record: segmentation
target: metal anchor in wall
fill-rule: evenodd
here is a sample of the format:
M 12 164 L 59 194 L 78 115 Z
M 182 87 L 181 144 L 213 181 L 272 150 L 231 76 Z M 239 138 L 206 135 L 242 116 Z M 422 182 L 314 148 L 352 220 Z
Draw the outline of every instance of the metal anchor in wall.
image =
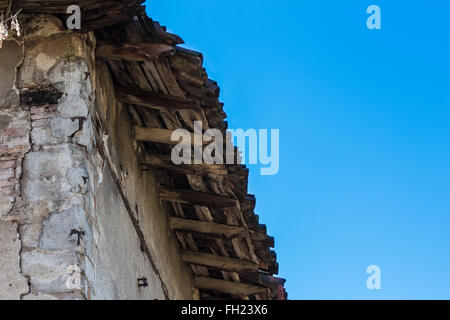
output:
M 72 229 L 70 234 L 69 236 L 77 235 L 77 245 L 79 246 L 81 244 L 81 240 L 82 238 L 85 234 L 85 232 L 84 231 L 80 231 L 75 229 Z

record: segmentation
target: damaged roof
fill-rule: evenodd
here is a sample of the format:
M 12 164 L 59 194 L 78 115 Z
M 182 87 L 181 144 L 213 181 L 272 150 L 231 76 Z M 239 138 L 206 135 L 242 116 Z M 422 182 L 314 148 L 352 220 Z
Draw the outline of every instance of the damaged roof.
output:
M 22 13 L 42 13 L 58 15 L 66 15 L 68 6 L 77 5 L 81 8 L 82 14 L 82 28 L 85 30 L 93 30 L 116 24 L 122 21 L 127 21 L 132 14 L 145 14 L 145 9 L 141 4 L 146 0 L 104 0 L 100 1 L 94 0 L 81 0 L 77 1 L 69 0 L 0 0 L 0 11 L 9 16 L 14 14 L 21 10 Z
M 161 187 L 159 191 L 160 200 L 165 203 L 170 219 L 170 225 L 180 244 L 183 259 L 191 268 L 194 278 L 193 285 L 199 290 L 201 299 L 286 299 L 285 280 L 277 277 L 278 267 L 274 245 L 274 238 L 267 235 L 266 226 L 259 223 L 258 216 L 254 213 L 256 197 L 247 193 L 249 169 L 241 165 L 174 165 L 170 160 L 172 144 L 153 138 L 157 129 L 169 133 L 178 128 L 184 128 L 192 132 L 195 121 L 202 121 L 204 129 L 213 128 L 218 129 L 225 135 L 227 128 L 226 116 L 219 98 L 220 90 L 217 83 L 209 78 L 203 66 L 203 54 L 182 48 L 183 40 L 178 36 L 171 33 L 147 16 L 141 0 L 117 1 L 85 1 L 77 1 L 82 10 L 82 28 L 86 31 L 94 31 L 97 39 L 96 57 L 106 64 L 113 79 L 117 100 L 128 106 L 131 121 L 134 127 L 135 139 L 145 151 L 139 155 L 143 170 L 157 170 Z M 20 9 L 25 13 L 44 13 L 65 15 L 68 6 L 74 4 L 72 0 L 27 0 L 10 2 L 0 0 L 0 11 L 13 13 Z

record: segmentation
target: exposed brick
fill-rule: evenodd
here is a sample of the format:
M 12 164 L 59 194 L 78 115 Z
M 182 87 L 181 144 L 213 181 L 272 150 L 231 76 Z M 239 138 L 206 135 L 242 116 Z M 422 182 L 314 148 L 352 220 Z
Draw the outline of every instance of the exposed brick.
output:
M 15 168 L 16 166 L 16 161 L 11 160 L 9 161 L 0 161 L 0 169 L 2 169 Z
M 0 155 L 4 156 L 5 155 L 13 155 L 26 153 L 29 149 L 29 146 L 27 145 L 21 145 L 10 148 L 6 145 L 0 145 Z
M 7 136 L 11 136 L 15 137 L 24 135 L 26 132 L 27 128 L 9 128 L 4 130 L 3 130 L 2 134 Z
M 42 113 L 32 114 L 31 116 L 31 120 L 34 121 L 45 119 L 54 118 L 58 116 L 58 113 L 48 110 L 48 111 Z
M 0 187 L 0 194 L 8 196 L 14 195 L 15 193 L 15 187 L 13 186 L 9 186 L 5 187 Z
M 11 123 L 10 127 L 13 128 L 23 127 L 27 127 L 29 122 L 28 118 L 28 114 L 25 118 L 25 116 L 19 118 L 19 117 L 13 120 Z
M 29 137 L 26 135 L 22 135 L 24 136 L 19 136 L 15 137 L 11 136 L 6 137 L 3 141 L 5 143 L 7 143 L 7 146 L 12 149 L 12 148 L 19 147 L 24 147 L 29 144 Z
M 45 113 L 47 109 L 46 107 L 33 107 L 35 108 L 31 108 L 30 113 L 33 115 L 43 113 Z
M 5 155 L 7 156 L 0 156 L 0 161 L 4 162 L 7 161 L 15 161 L 17 160 L 17 156 Z
M 4 179 L 14 178 L 15 176 L 15 170 L 11 168 L 8 169 L 0 170 L 0 180 L 6 180 Z
M 0 180 L 0 187 L 4 187 L 13 186 L 15 185 L 15 179 L 9 179 L 7 180 Z
M 39 113 L 37 114 L 32 114 L 31 116 L 31 120 L 34 121 L 44 119 L 46 119 L 50 116 L 46 113 Z
M 43 119 L 34 120 L 32 123 L 32 128 L 36 128 L 45 127 L 50 125 L 49 119 L 45 118 L 41 118 Z

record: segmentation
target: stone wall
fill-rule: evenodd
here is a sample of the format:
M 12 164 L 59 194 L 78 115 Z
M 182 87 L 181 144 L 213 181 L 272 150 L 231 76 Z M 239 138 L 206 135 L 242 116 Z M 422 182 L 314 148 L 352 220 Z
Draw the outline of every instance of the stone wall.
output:
M 0 191 L 0 299 L 192 299 L 191 277 L 189 270 L 182 264 L 176 242 L 167 226 L 167 213 L 157 199 L 158 184 L 152 171 L 141 171 L 137 158 L 138 148 L 131 135 L 130 117 L 126 108 L 115 101 L 113 84 L 107 68 L 101 60 L 94 61 L 95 39 L 93 34 L 75 33 L 65 30 L 62 23 L 53 16 L 26 16 L 21 24 L 24 28 L 24 36 L 4 42 L 0 54 Z M 149 287 L 139 288 L 137 279 L 146 277 Z M 81 281 L 79 287 L 76 280 L 79 274 Z

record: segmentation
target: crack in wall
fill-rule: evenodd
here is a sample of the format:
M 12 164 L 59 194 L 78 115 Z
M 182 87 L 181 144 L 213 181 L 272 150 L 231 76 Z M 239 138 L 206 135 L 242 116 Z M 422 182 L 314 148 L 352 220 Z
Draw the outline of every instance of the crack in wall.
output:
M 31 125 L 31 114 L 32 113 L 28 112 L 29 136 L 29 141 L 30 149 L 21 157 L 17 161 L 16 167 L 20 167 L 20 172 L 18 177 L 17 168 L 16 171 L 16 177 L 17 181 L 16 186 L 16 190 L 18 195 L 15 198 L 14 202 L 17 203 L 18 197 L 21 202 L 22 194 L 22 188 L 23 166 L 23 162 L 26 156 L 32 151 L 31 130 L 32 130 Z M 22 255 L 24 249 L 23 244 L 22 238 L 21 229 L 22 224 L 17 220 L 18 227 L 17 228 L 17 232 L 19 236 L 20 245 L 19 258 L 20 272 L 22 276 L 26 278 L 27 280 L 28 291 L 20 296 L 20 301 L 25 296 L 31 293 L 31 284 L 30 277 L 23 272 L 23 268 L 22 264 L 23 260 Z M 20 166 L 18 164 L 20 161 Z
M 19 262 L 20 274 L 27 280 L 27 284 L 28 288 L 27 292 L 21 294 L 20 296 L 20 300 L 22 300 L 24 296 L 25 296 L 31 293 L 31 289 L 30 278 L 29 276 L 24 274 L 22 264 L 22 252 L 24 248 L 23 247 L 22 237 L 20 231 L 21 226 L 18 222 L 17 224 L 17 233 L 19 237 L 20 245 L 19 258 Z
M 145 237 L 141 229 L 140 229 L 138 220 L 136 218 L 136 214 L 132 208 L 132 206 L 129 201 L 123 188 L 122 181 L 119 174 L 117 173 L 114 165 L 109 155 L 107 147 L 107 143 L 104 143 L 105 139 L 103 139 L 99 150 L 105 160 L 113 175 L 113 178 L 116 184 L 116 186 L 122 199 L 124 205 L 129 215 L 130 219 L 137 234 L 140 242 L 141 247 L 141 251 L 145 253 L 146 256 L 153 268 L 160 282 L 166 299 L 169 299 L 169 294 L 168 289 L 164 282 L 156 264 L 154 260 L 148 245 L 146 244 Z
M 16 157 L 14 199 L 12 207 L 8 212 L 8 219 L 17 223 L 17 233 L 20 241 L 19 260 L 19 273 L 27 282 L 27 288 L 20 295 L 20 299 L 59 299 L 66 298 L 81 299 L 100 298 L 170 298 L 170 294 L 177 295 L 174 284 L 165 270 L 158 270 L 157 263 L 160 257 L 154 254 L 153 238 L 145 238 L 144 231 L 147 226 L 139 221 L 134 207 L 132 189 L 127 190 L 124 184 L 124 176 L 117 170 L 107 148 L 107 140 L 96 145 L 95 125 L 102 125 L 101 120 L 94 119 L 96 114 L 95 79 L 98 75 L 93 62 L 88 61 L 96 48 L 85 47 L 83 35 L 64 32 L 63 35 L 52 32 L 52 38 L 35 36 L 28 47 L 22 46 L 23 55 L 15 70 L 14 81 L 15 93 L 28 94 L 21 104 L 11 109 L 18 110 L 26 114 L 26 148 Z M 67 276 L 66 265 L 80 265 L 84 287 L 76 291 L 65 290 L 61 283 Z M 72 227 L 86 232 L 86 237 L 79 246 L 68 236 Z M 139 290 L 133 283 L 143 272 L 149 279 L 151 289 Z M 49 100 L 45 100 L 46 89 L 39 94 L 36 84 L 43 86 L 53 85 L 58 92 Z M 152 206 L 143 206 L 143 217 Z M 112 152 L 122 152 L 116 146 L 112 146 Z M 88 79 L 83 73 L 94 70 Z M 117 252 L 115 244 L 121 246 L 121 253 Z M 64 44 L 70 44 L 73 48 L 65 49 Z M 114 94 L 102 87 L 106 94 Z M 111 218 L 115 224 L 110 229 Z M 130 171 L 130 178 L 137 172 Z M 77 79 L 82 74 L 84 80 Z M 0 107 L 0 112 L 7 110 Z M 0 154 L 2 145 L 0 140 Z

